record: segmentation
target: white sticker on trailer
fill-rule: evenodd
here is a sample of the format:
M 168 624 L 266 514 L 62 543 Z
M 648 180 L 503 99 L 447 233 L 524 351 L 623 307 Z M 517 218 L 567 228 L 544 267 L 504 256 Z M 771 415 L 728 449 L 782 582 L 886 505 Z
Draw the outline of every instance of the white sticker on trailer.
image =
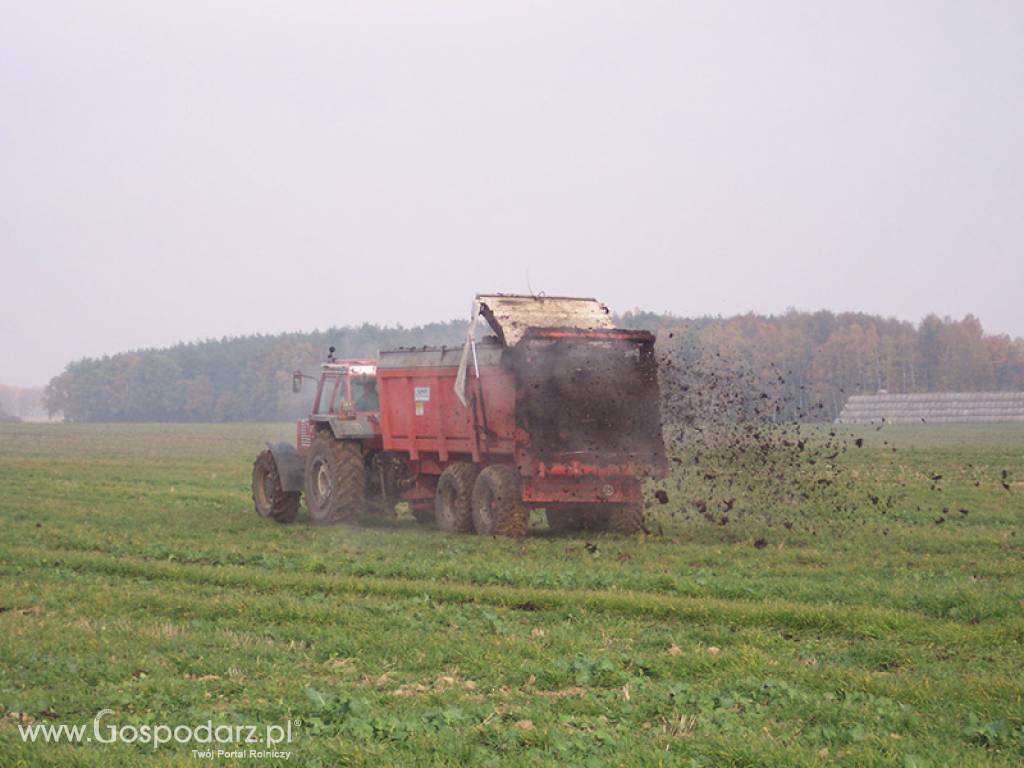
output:
M 428 402 L 430 399 L 430 387 L 414 387 L 414 401 L 419 402 Z

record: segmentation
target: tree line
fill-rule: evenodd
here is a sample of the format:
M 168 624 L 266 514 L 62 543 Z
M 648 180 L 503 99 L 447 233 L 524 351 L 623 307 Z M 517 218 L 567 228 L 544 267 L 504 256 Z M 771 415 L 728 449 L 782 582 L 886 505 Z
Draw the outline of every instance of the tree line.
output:
M 315 376 L 331 345 L 336 348 L 336 357 L 374 357 L 381 348 L 460 343 L 465 337 L 465 321 L 452 321 L 408 328 L 371 325 L 336 328 L 313 332 L 231 337 L 178 344 L 168 348 L 133 351 L 99 358 L 86 358 L 72 362 L 46 386 L 44 398 L 47 411 L 73 421 L 179 421 L 184 422 L 263 421 L 293 419 L 309 410 L 310 391 L 294 395 L 291 389 L 292 372 L 298 369 Z
M 997 391 L 1024 391 L 1024 339 L 985 333 L 979 319 L 970 314 L 959 320 L 929 315 L 918 324 L 864 313 L 801 312 L 792 310 L 777 316 L 748 314 L 725 318 L 682 319 L 642 312 L 627 313 L 621 320 L 625 325 L 659 330 L 659 342 L 670 357 L 679 361 L 676 371 L 698 370 L 697 381 L 712 379 L 724 383 L 734 396 L 737 388 L 747 404 L 767 395 L 782 420 L 832 420 L 838 416 L 847 398 L 852 394 Z
M 902 392 L 1022 390 L 1024 386 L 1024 339 L 986 334 L 977 318 L 970 315 L 959 320 L 930 315 L 918 324 L 861 313 L 801 312 L 793 310 L 777 317 L 749 314 L 725 318 L 685 318 L 636 310 L 616 317 L 618 326 L 656 331 L 660 353 L 679 363 L 670 370 L 717 370 L 716 377 L 731 377 L 732 385 L 754 398 L 769 394 L 778 405 L 777 418 L 805 420 L 834 419 L 848 395 L 883 390 Z M 72 362 L 46 386 L 44 398 L 47 411 L 73 421 L 266 421 L 294 419 L 309 410 L 310 391 L 295 396 L 291 390 L 291 373 L 298 369 L 314 375 L 331 345 L 339 357 L 374 357 L 380 349 L 429 345 L 461 345 L 467 322 L 455 320 L 407 328 L 366 325 L 309 332 L 227 338 L 179 344 L 169 348 L 141 350 Z

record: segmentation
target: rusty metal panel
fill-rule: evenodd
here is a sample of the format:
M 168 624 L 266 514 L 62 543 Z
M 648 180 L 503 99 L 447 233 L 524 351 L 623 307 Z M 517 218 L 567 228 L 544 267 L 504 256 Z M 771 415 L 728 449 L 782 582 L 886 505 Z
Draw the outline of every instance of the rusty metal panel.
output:
M 529 328 L 610 329 L 614 327 L 609 309 L 605 304 L 591 298 L 554 297 L 522 295 L 477 295 L 480 311 L 501 341 L 508 346 L 516 345 Z

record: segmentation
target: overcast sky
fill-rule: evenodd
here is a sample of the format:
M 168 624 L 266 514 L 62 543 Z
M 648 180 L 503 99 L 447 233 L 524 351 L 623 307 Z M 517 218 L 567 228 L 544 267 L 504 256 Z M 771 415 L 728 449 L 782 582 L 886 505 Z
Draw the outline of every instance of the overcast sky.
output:
M 43 384 L 75 358 L 209 337 L 370 322 L 412 324 L 467 315 L 475 292 L 540 292 L 597 296 L 619 311 L 637 307 L 686 315 L 805 309 L 860 310 L 918 321 L 926 313 L 979 315 L 988 330 L 1024 336 L 1024 2 L 943 2 L 444 2 L 0 2 L 0 383 Z

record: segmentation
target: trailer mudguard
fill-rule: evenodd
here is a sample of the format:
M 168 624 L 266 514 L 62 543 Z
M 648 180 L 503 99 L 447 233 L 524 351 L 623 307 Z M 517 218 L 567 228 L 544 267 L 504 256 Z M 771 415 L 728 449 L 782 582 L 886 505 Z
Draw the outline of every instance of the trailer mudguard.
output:
M 304 460 L 297 452 L 294 446 L 285 442 L 272 443 L 268 442 L 267 446 L 273 456 L 281 482 L 282 490 L 285 492 L 302 491 L 304 482 Z

